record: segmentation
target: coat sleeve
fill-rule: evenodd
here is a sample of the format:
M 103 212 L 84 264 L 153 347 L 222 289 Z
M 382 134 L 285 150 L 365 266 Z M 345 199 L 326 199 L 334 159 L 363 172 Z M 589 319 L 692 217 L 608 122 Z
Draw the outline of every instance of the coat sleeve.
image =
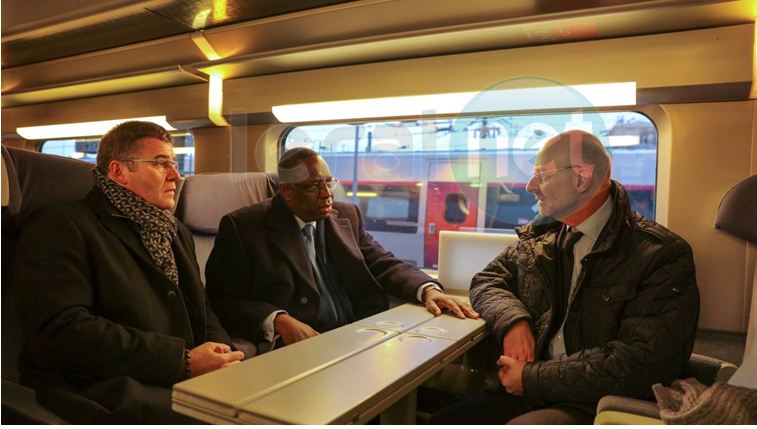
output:
M 18 318 L 25 335 L 26 353 L 36 367 L 99 379 L 125 375 L 147 384 L 168 386 L 182 379 L 182 362 L 185 343 L 183 339 L 141 330 L 116 323 L 97 314 L 95 274 L 99 267 L 91 266 L 93 257 L 79 226 L 66 211 L 54 208 L 45 208 L 35 213 L 25 227 L 17 248 L 13 280 Z
M 206 265 L 206 289 L 211 303 L 218 317 L 223 325 L 233 337 L 239 337 L 256 342 L 264 341 L 261 330 L 261 326 L 267 316 L 273 312 L 281 309 L 267 302 L 254 299 L 254 288 L 259 285 L 254 284 L 255 261 L 249 256 L 244 246 L 238 226 L 233 217 L 226 215 L 221 219 L 218 234 Z
M 517 285 L 518 277 L 516 248 L 511 246 L 499 255 L 480 272 L 473 277 L 469 293 L 471 303 L 473 307 L 485 321 L 497 340 L 501 343 L 505 334 L 515 322 L 524 319 L 532 322 L 532 316 L 517 296 Z
M 603 345 L 577 352 L 562 360 L 526 364 L 523 375 L 524 392 L 527 397 L 536 404 L 568 402 L 592 403 L 609 394 L 644 398 L 651 396 L 651 386 L 656 383 L 668 384 L 680 376 L 682 369 L 686 367 L 692 347 L 698 320 L 699 308 L 699 298 L 691 249 L 685 241 L 678 239 L 663 247 L 646 267 L 637 267 L 644 270 L 643 282 L 638 286 L 636 295 L 623 305 L 617 338 Z
M 381 286 L 391 295 L 410 302 L 417 302 L 417 288 L 424 283 L 429 282 L 440 284 L 415 266 L 401 260 L 385 249 L 366 231 L 362 214 L 357 206 L 352 206 L 356 212 L 358 245 L 370 272 Z

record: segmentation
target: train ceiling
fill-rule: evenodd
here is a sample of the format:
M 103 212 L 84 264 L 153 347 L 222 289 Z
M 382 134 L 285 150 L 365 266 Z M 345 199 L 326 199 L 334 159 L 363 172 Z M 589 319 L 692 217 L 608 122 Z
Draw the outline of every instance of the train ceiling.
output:
M 119 0 L 60 0 L 56 1 L 2 0 L 2 102 L 3 108 L 68 99 L 205 82 L 208 73 L 219 69 L 226 78 L 232 78 L 399 59 L 686 30 L 754 22 L 755 0 L 582 0 L 563 2 L 543 0 L 467 0 L 463 9 L 459 0 L 157 0 L 141 1 Z M 212 58 L 198 48 L 198 40 L 211 46 L 218 56 Z

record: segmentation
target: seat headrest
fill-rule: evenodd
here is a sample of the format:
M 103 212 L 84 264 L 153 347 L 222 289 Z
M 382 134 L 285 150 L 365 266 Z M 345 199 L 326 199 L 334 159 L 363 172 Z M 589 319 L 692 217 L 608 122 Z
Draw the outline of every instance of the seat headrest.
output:
M 16 170 L 8 150 L 5 146 L 2 146 L 2 206 L 7 209 L 7 213 L 12 214 L 18 212 L 21 201 L 21 194 Z
M 723 230 L 737 237 L 753 243 L 757 243 L 757 175 L 753 175 L 739 183 L 729 190 L 723 198 L 717 212 L 715 227 Z
M 224 173 L 204 174 L 187 177 L 184 183 L 176 212 L 177 217 L 194 232 L 216 234 L 221 218 L 228 213 L 271 197 L 276 193 L 277 185 L 275 177 L 266 173 L 253 172 L 249 173 Z
M 38 208 L 42 206 L 73 201 L 85 197 L 94 185 L 93 164 L 78 160 L 14 148 L 6 148 L 10 162 L 7 164 L 15 169 L 18 188 L 18 205 L 12 210 L 9 205 L 9 215 L 14 216 L 17 221 L 22 221 Z M 13 199 L 13 189 L 9 198 Z

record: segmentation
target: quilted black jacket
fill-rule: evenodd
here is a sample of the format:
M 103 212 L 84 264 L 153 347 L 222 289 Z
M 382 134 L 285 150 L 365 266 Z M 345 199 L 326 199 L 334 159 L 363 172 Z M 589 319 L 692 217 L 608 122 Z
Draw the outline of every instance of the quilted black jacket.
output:
M 661 382 L 667 385 L 687 371 L 699 315 L 699 297 L 691 248 L 684 240 L 665 228 L 631 210 L 626 191 L 614 181 L 610 189 L 614 204 L 612 216 L 598 238 L 593 249 L 582 261 L 582 269 L 564 331 L 567 358 L 557 361 L 545 361 L 550 339 L 559 328 L 560 321 L 554 317 L 560 297 L 558 286 L 560 279 L 556 265 L 556 240 L 562 224 L 551 220 L 535 221 L 516 230 L 520 239 L 516 247 L 509 247 L 473 278 L 470 293 L 472 305 L 483 317 L 499 342 L 513 323 L 522 319 L 529 321 L 536 340 L 537 362 L 526 364 L 523 374 L 524 396 L 534 405 L 574 404 L 590 411 L 602 396 L 612 394 L 643 398 L 652 397 L 651 385 Z

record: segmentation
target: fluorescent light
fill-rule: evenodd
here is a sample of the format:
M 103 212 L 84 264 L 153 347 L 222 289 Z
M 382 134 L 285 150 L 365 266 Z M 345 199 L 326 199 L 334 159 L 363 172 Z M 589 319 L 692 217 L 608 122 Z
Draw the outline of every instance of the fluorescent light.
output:
M 154 122 L 169 131 L 176 130 L 167 121 L 165 116 L 154 116 L 152 117 L 130 118 L 88 122 L 26 127 L 20 127 L 15 130 L 19 135 L 28 140 L 39 140 L 78 137 L 102 136 L 118 124 L 128 121 L 141 121 Z
M 569 108 L 585 108 L 636 104 L 636 82 L 622 82 L 616 83 L 513 89 L 474 92 L 435 94 L 336 101 L 273 106 L 272 112 L 280 122 L 291 123 L 369 118 L 394 117 L 416 117 L 440 114 L 474 113 Z
M 215 73 L 211 73 L 209 79 L 209 108 L 208 112 L 209 118 L 216 126 L 228 126 L 230 125 L 225 119 L 222 114 L 223 96 L 223 79 L 221 74 Z

